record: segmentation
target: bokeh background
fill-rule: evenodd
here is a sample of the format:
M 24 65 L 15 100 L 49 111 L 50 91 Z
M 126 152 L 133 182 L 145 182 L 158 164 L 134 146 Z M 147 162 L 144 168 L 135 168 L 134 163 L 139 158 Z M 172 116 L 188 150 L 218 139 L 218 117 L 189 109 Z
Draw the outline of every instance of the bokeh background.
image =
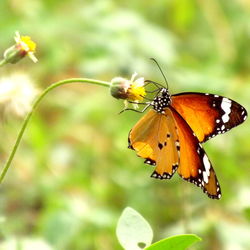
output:
M 220 201 L 208 199 L 200 189 L 176 176 L 170 181 L 159 181 L 149 177 L 153 170 L 127 148 L 127 136 L 129 131 L 142 115 L 134 112 L 117 113 L 123 108 L 123 102 L 110 97 L 108 88 L 74 83 L 56 89 L 46 97 L 33 116 L 9 171 L 0 189 L 0 249 L 77 250 L 100 250 L 121 249 L 115 234 L 116 223 L 125 206 L 132 206 L 149 221 L 154 231 L 154 241 L 176 234 L 194 233 L 204 239 L 192 249 L 227 250 L 250 249 L 250 147 L 249 120 L 228 133 L 213 139 L 204 145 L 216 171 L 223 193 Z M 177 1 L 163 0 L 147 1 L 81 0 L 1 0 L 0 5 L 0 52 L 12 45 L 15 31 L 31 36 L 36 43 L 39 62 L 35 64 L 26 58 L 15 65 L 7 65 L 0 69 L 0 139 L 0 158 L 2 167 L 11 150 L 31 100 L 40 91 L 53 82 L 72 77 L 86 77 L 109 81 L 116 76 L 130 77 L 135 72 L 144 77 L 162 83 L 163 79 L 156 66 L 148 59 L 152 57 L 157 59 L 168 79 L 171 92 L 198 91 L 220 94 L 236 100 L 249 110 L 250 106 L 250 49 L 250 2 L 246 0 L 181 0 Z

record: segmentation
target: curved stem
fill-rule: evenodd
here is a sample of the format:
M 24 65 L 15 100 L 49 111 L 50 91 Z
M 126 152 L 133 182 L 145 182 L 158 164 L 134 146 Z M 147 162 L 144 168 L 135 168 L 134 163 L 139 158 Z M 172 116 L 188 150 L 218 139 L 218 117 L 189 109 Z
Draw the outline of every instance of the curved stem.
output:
M 73 78 L 69 79 L 63 80 L 52 84 L 43 91 L 41 95 L 37 98 L 32 107 L 31 110 L 26 117 L 24 121 L 15 143 L 8 159 L 0 175 L 0 182 L 1 184 L 8 170 L 16 152 L 28 123 L 34 111 L 45 95 L 53 89 L 62 85 L 76 82 L 79 83 L 89 83 L 107 87 L 110 87 L 110 83 L 108 82 L 91 79 L 85 78 Z

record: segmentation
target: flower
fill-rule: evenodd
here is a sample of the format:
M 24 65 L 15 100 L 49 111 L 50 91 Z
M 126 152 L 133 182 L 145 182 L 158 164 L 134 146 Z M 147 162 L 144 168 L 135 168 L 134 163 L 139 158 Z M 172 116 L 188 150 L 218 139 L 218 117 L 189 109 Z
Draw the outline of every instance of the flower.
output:
M 26 115 L 30 111 L 32 102 L 38 93 L 38 90 L 34 87 L 32 82 L 30 78 L 26 74 L 22 73 L 14 73 L 14 74 L 0 78 L 0 109 L 1 113 L 6 114 L 13 114 L 17 116 L 22 117 Z
M 131 78 L 130 83 L 131 83 L 127 91 L 128 95 L 128 98 L 126 99 L 133 101 L 141 101 L 145 98 L 144 97 L 146 94 L 144 86 L 144 79 L 145 78 L 141 77 L 137 79 L 136 80 L 137 73 L 134 73 Z
M 137 73 L 134 73 L 131 78 L 130 80 L 120 77 L 116 77 L 112 79 L 110 91 L 112 96 L 118 99 L 124 99 L 128 101 L 134 102 L 138 102 L 143 100 L 146 94 L 144 86 L 144 78 L 142 77 L 136 79 Z
M 28 36 L 20 36 L 19 32 L 16 32 L 16 36 L 14 38 L 16 44 L 7 49 L 4 53 L 4 59 L 6 63 L 12 63 L 12 64 L 16 63 L 21 60 L 21 59 L 27 55 L 28 55 L 31 60 L 36 63 L 38 60 L 35 56 L 34 54 L 36 49 L 36 43 L 32 41 L 30 37 Z

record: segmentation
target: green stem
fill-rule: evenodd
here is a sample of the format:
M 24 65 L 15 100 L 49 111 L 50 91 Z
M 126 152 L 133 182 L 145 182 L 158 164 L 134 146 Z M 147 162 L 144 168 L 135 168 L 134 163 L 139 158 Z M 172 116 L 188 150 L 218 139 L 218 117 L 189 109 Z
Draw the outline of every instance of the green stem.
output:
M 21 140 L 28 123 L 34 111 L 45 95 L 53 89 L 62 85 L 76 82 L 81 83 L 89 83 L 107 87 L 110 87 L 110 83 L 108 82 L 91 79 L 83 78 L 70 78 L 72 79 L 68 79 L 57 82 L 52 84 L 44 90 L 42 94 L 37 98 L 32 107 L 31 110 L 26 117 L 24 121 L 22 126 L 15 143 L 8 159 L 0 175 L 0 182 L 1 184 L 8 170 L 16 152 Z

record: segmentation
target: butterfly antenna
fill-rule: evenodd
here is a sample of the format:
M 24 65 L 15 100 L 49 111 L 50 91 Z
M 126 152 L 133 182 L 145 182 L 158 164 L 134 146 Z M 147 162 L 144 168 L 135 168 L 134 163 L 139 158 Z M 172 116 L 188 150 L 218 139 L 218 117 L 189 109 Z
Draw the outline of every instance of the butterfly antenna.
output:
M 169 87 L 168 86 L 168 82 L 159 64 L 156 60 L 157 59 L 151 58 L 150 59 L 155 62 L 161 73 L 164 79 L 167 86 L 167 90 Z

